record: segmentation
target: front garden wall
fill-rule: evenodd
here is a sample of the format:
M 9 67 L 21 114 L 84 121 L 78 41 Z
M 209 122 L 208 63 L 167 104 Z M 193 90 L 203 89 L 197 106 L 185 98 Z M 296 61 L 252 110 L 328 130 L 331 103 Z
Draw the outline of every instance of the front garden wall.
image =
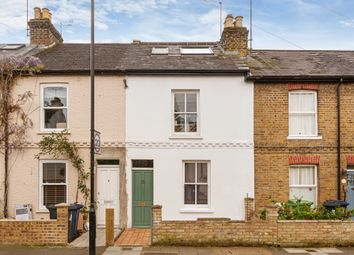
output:
M 227 219 L 199 219 L 196 221 L 162 221 L 162 206 L 153 206 L 153 227 L 152 232 L 154 245 L 167 245 L 220 246 L 247 245 L 269 245 L 292 246 L 312 246 L 317 245 L 321 246 L 348 245 L 354 245 L 354 222 L 350 221 L 283 221 L 277 220 L 277 207 L 267 207 L 267 216 L 265 220 L 261 220 L 253 216 L 253 212 L 249 209 L 254 200 L 248 199 L 245 204 L 246 221 L 234 221 Z
M 68 205 L 63 204 L 57 206 L 57 220 L 0 220 L 0 245 L 66 245 L 68 241 Z

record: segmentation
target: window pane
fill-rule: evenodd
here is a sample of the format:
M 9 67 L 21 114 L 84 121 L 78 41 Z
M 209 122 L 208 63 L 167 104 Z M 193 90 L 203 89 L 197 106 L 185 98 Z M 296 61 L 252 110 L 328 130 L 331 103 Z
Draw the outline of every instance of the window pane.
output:
M 185 185 L 184 192 L 184 204 L 195 204 L 195 185 Z
M 43 183 L 66 183 L 66 164 L 64 163 L 43 163 Z
M 174 94 L 174 111 L 177 112 L 185 112 L 185 95 L 184 93 L 182 94 Z
M 313 167 L 303 167 L 299 169 L 300 171 L 300 177 L 301 183 L 299 184 L 306 185 L 314 185 L 315 183 L 315 172 Z
M 301 105 L 300 98 L 299 94 L 290 93 L 289 96 L 289 112 L 299 112 L 301 108 Z
M 303 112 L 314 112 L 315 110 L 314 98 L 314 94 L 312 93 L 302 93 L 301 96 L 301 106 L 300 111 Z
M 43 198 L 44 206 L 53 205 L 55 205 L 61 203 L 66 203 L 66 186 L 64 185 L 58 185 L 46 186 L 46 185 L 42 188 L 44 188 L 44 196 Z
M 300 180 L 299 169 L 296 167 L 292 167 L 291 169 L 290 167 L 289 177 L 289 181 L 290 185 L 298 185 L 300 184 Z
M 185 163 L 185 182 L 188 183 L 194 183 L 195 181 L 195 164 L 193 163 Z
M 195 114 L 188 114 L 186 115 L 187 117 L 187 128 L 186 126 L 187 132 L 197 132 L 197 115 Z
M 67 109 L 46 109 L 44 110 L 45 120 L 45 128 L 55 129 L 58 128 L 67 128 Z
M 299 199 L 309 201 L 314 203 L 315 206 L 316 204 L 316 188 L 310 187 L 300 187 L 302 188 L 297 187 L 295 188 L 290 188 L 290 199 Z
M 43 103 L 44 107 L 60 107 L 67 106 L 66 90 L 68 90 L 64 87 L 48 87 L 44 88 L 44 101 Z
M 314 114 L 312 115 L 303 115 L 305 116 L 299 115 L 290 115 L 289 118 L 289 133 L 290 135 L 301 136 L 312 135 L 316 135 L 316 118 Z
M 208 186 L 206 185 L 197 185 L 197 204 L 208 204 Z
M 207 167 L 207 163 L 197 163 L 197 182 L 200 183 L 207 183 L 207 173 L 208 175 Z
M 187 94 L 187 112 L 197 112 L 197 95 L 195 94 Z
M 175 114 L 175 132 L 185 132 L 185 115 L 183 114 Z
M 153 160 L 132 160 L 132 167 L 135 168 L 153 168 Z
M 315 115 L 309 115 L 302 117 L 302 129 L 303 135 L 315 135 Z

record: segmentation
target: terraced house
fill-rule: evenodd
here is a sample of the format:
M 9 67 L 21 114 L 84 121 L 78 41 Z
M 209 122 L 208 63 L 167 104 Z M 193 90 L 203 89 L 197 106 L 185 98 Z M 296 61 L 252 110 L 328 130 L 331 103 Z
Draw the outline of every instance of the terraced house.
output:
M 302 198 L 313 202 L 316 206 L 329 199 L 347 199 L 354 207 L 354 170 L 353 127 L 354 95 L 353 82 L 354 53 L 339 51 L 273 51 L 248 49 L 248 29 L 242 25 L 242 17 L 227 15 L 220 42 L 135 42 L 126 44 L 96 44 L 96 127 L 102 138 L 102 152 L 96 156 L 97 223 L 104 226 L 104 208 L 114 208 L 116 222 L 121 228 L 130 227 L 150 228 L 152 224 L 152 206 L 157 204 L 163 207 L 162 220 L 194 221 L 200 218 L 227 218 L 238 221 L 245 218 L 244 197 L 255 198 L 256 212 L 273 201 L 285 201 L 291 198 Z M 36 55 L 46 66 L 40 75 L 21 79 L 16 88 L 18 94 L 30 90 L 34 95 L 33 103 L 24 105 L 34 123 L 23 149 L 12 156 L 9 194 L 10 216 L 15 217 L 14 207 L 19 204 L 32 204 L 34 218 L 48 218 L 46 206 L 63 202 L 74 203 L 77 187 L 77 172 L 66 157 L 56 158 L 44 155 L 38 160 L 33 157 L 39 152 L 38 142 L 45 136 L 53 132 L 68 131 L 70 141 L 75 142 L 88 170 L 89 154 L 89 83 L 89 44 L 66 44 L 51 22 L 49 10 L 36 8 L 34 19 L 30 20 L 31 45 L 3 46 L 1 53 Z
M 251 70 L 249 79 L 254 81 L 254 88 L 255 159 L 255 196 L 257 208 L 261 208 L 272 201 L 284 201 L 288 199 L 301 198 L 313 202 L 315 206 L 319 206 L 326 200 L 343 199 L 350 203 L 349 208 L 354 208 L 353 181 L 353 141 L 354 129 L 352 117 L 354 108 L 353 102 L 354 96 L 353 84 L 354 56 L 354 51 L 315 51 L 257 50 L 251 52 L 247 60 Z

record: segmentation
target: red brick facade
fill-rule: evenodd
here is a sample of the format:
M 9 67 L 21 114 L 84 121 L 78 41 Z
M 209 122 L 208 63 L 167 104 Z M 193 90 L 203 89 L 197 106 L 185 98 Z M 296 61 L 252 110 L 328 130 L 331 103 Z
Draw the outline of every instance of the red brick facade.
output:
M 297 83 L 256 83 L 254 94 L 254 113 L 255 151 L 255 198 L 257 210 L 267 205 L 272 201 L 285 201 L 289 199 L 289 166 L 295 164 L 313 164 L 318 166 L 318 204 L 329 199 L 337 199 L 337 101 L 337 84 L 331 83 L 311 83 L 307 84 Z M 297 89 L 309 89 L 317 91 L 318 139 L 288 139 L 289 120 L 288 113 L 288 92 Z M 341 169 L 346 169 L 347 165 L 354 163 L 354 118 L 354 84 L 342 84 L 340 88 L 341 98 L 341 138 L 342 142 L 341 153 Z

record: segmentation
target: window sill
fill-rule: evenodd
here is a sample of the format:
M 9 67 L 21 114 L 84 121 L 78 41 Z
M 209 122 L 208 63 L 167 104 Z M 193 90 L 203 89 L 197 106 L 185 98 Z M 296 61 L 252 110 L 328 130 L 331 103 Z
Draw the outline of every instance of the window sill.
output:
M 39 131 L 38 130 L 37 135 L 47 135 L 53 133 L 60 133 L 64 131 L 67 131 L 64 133 L 69 134 L 71 134 L 71 132 L 65 129 L 61 129 L 59 130 L 45 130 Z
M 321 140 L 322 138 L 322 136 L 288 136 L 287 139 L 290 140 Z
M 215 213 L 213 212 L 215 211 L 210 208 L 182 208 L 184 209 L 180 209 L 180 213 L 201 213 L 210 214 Z
M 174 136 L 170 136 L 169 139 L 172 140 L 184 140 L 182 139 L 187 140 L 201 140 L 204 138 L 200 136 L 194 136 L 182 135 L 176 136 L 178 135 L 172 135 Z

